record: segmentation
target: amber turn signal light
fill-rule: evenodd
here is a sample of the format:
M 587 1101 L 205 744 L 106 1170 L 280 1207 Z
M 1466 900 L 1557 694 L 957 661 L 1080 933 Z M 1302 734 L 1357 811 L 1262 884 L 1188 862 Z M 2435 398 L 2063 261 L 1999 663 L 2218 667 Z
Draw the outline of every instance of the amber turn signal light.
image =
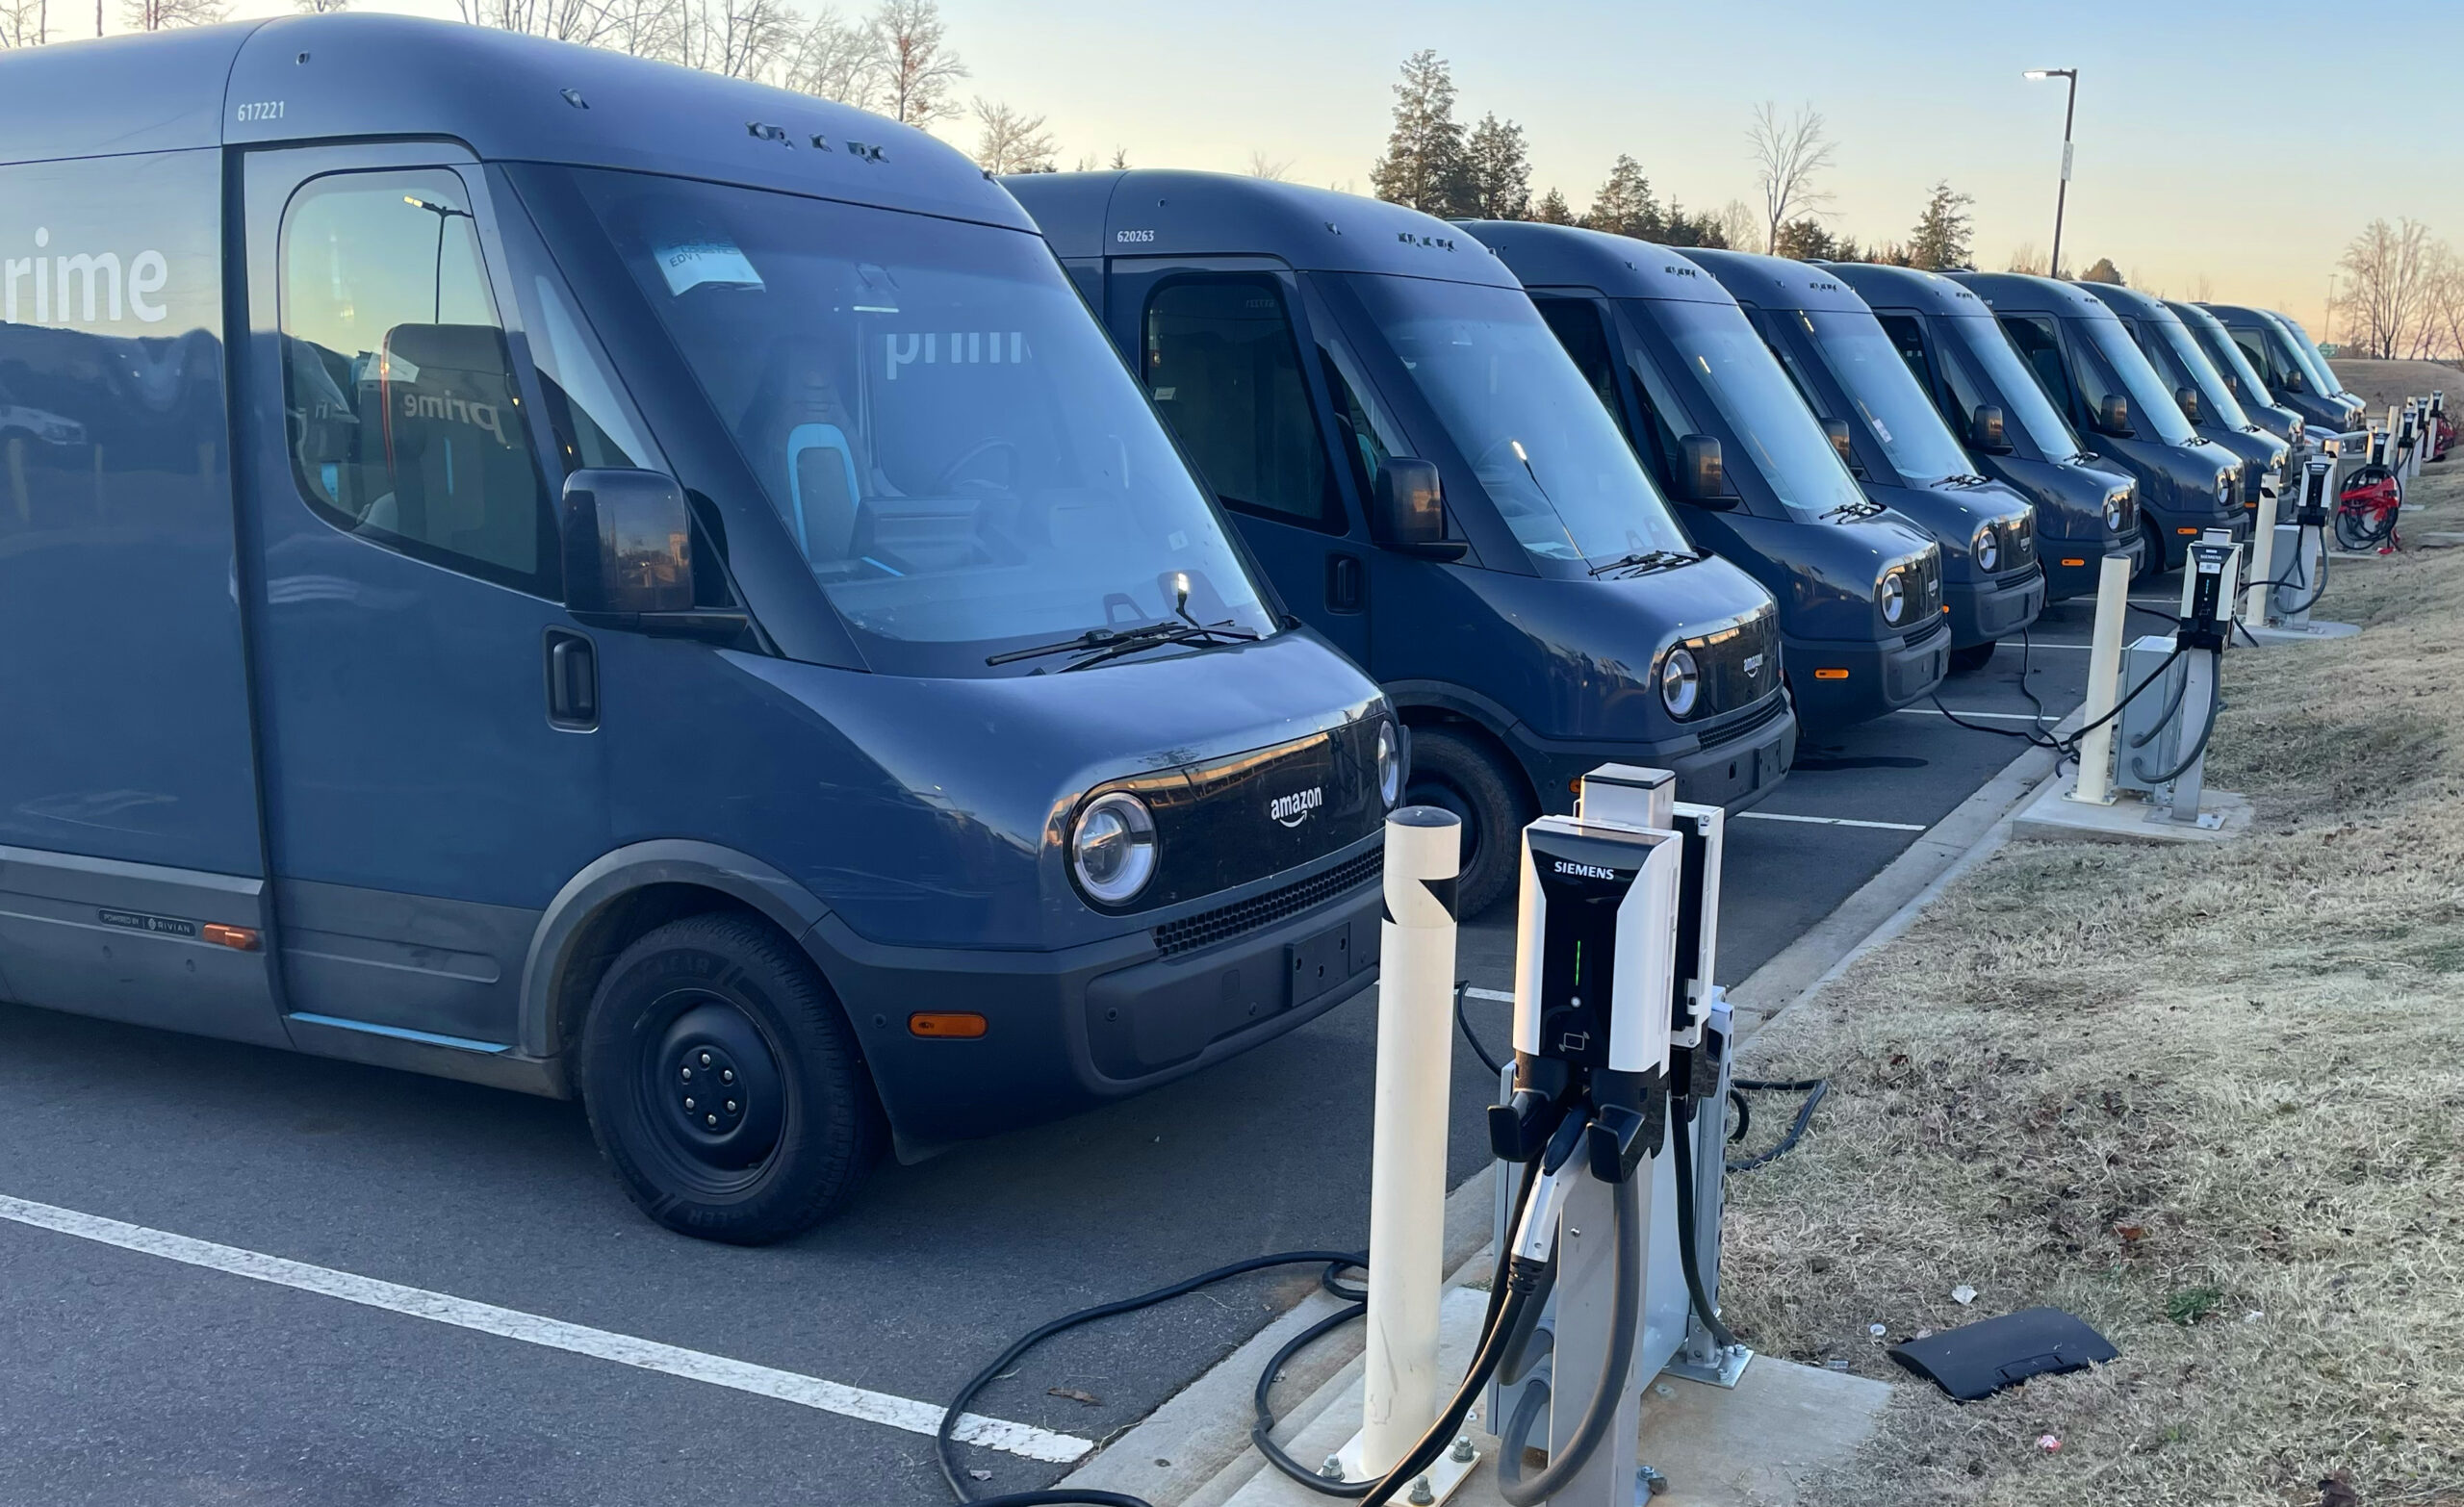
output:
M 1850 672 L 1843 668 L 1819 668 L 1814 671 L 1815 678 L 1823 680 L 1843 680 L 1849 677 Z
M 260 949 L 261 939 L 259 932 L 253 929 L 212 923 L 201 925 L 199 934 L 202 940 L 237 950 L 252 952 Z
M 938 1039 L 969 1039 L 983 1037 L 988 1032 L 988 1021 L 982 1014 L 970 1012 L 938 1011 L 911 1013 L 908 1023 L 911 1034 L 920 1038 Z

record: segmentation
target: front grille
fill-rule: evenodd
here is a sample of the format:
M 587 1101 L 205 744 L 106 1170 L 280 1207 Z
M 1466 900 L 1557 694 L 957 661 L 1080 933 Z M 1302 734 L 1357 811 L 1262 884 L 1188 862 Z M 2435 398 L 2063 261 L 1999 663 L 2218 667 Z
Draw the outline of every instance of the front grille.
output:
M 1162 924 L 1153 930 L 1153 938 L 1163 955 L 1174 956 L 1240 936 L 1304 910 L 1379 878 L 1382 873 L 1382 849 L 1373 850 L 1322 874 L 1237 903 Z

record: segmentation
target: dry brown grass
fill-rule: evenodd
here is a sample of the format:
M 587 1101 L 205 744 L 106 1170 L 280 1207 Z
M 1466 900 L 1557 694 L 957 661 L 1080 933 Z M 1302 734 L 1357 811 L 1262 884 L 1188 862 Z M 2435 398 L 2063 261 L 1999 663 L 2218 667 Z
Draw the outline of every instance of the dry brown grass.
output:
M 2464 394 L 2464 369 L 2442 362 L 2400 360 L 2386 361 L 2338 357 L 2331 361 L 2331 369 L 2348 389 L 2370 403 L 2370 415 L 2380 416 L 2389 406 L 2400 406 L 2406 397 L 2424 396 L 2435 390 L 2454 395 Z
M 2342 567 L 2322 613 L 2369 626 L 2347 643 L 2232 654 L 2210 780 L 2254 797 L 2258 818 L 2245 838 L 2206 853 L 2013 844 L 1954 887 L 1900 940 L 1865 958 L 1815 1002 L 1785 1014 L 1747 1049 L 1745 1067 L 1770 1076 L 1828 1073 L 1835 1088 L 1799 1151 L 1732 1184 L 1725 1292 L 1741 1334 L 1770 1353 L 1904 1382 L 1878 1437 L 1848 1471 L 1809 1491 L 1812 1503 L 2315 1504 L 2330 1472 L 2347 1471 L 2363 1504 L 2464 1502 L 2464 873 L 2463 549 Z M 2040 1380 L 1964 1408 L 1896 1371 L 1867 1325 L 1885 1323 L 1893 1340 L 2042 1302 L 2075 1311 L 2118 1344 L 2122 1359 L 2088 1374 Z M 2462 462 L 2417 486 L 2425 528 L 2456 528 Z

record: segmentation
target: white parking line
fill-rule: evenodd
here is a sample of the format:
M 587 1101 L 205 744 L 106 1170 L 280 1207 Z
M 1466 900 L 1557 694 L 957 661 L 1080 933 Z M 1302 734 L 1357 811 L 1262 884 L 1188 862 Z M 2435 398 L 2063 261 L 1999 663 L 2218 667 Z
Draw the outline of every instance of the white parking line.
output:
M 1467 987 L 1464 991 L 1467 997 L 1496 1002 L 1514 1003 L 1515 996 L 1512 992 L 1472 987 Z
M 163 1259 L 541 1346 L 718 1386 L 926 1436 L 935 1434 L 944 1409 L 922 1402 L 199 1239 L 0 1194 L 0 1218 Z M 969 1414 L 961 1416 L 953 1434 L 957 1441 L 1049 1463 L 1073 1463 L 1093 1450 L 1093 1442 L 1020 1423 Z
M 1962 709 L 1953 711 L 1932 708 L 1910 706 L 1897 709 L 1900 714 L 1913 714 L 1938 716 L 1956 716 L 1963 719 L 1996 720 L 2022 722 L 2051 722 L 2056 720 L 2049 715 L 2040 718 L 2031 714 L 2006 713 Z
M 1875 830 L 1921 832 L 1930 830 L 1924 825 L 1793 814 L 1757 810 L 1748 810 L 1732 814 L 1739 818 L 1813 825 L 1823 825 Z

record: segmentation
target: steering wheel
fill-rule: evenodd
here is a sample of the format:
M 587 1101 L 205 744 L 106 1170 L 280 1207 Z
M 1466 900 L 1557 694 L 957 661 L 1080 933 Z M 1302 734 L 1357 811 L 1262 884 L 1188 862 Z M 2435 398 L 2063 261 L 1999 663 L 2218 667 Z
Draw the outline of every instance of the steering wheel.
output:
M 993 451 L 1006 451 L 1011 457 L 1013 473 L 1017 470 L 1021 454 L 1018 445 L 1011 439 L 995 436 L 980 442 L 960 455 L 939 474 L 934 485 L 934 492 L 946 493 L 954 488 L 962 472 L 978 459 Z

